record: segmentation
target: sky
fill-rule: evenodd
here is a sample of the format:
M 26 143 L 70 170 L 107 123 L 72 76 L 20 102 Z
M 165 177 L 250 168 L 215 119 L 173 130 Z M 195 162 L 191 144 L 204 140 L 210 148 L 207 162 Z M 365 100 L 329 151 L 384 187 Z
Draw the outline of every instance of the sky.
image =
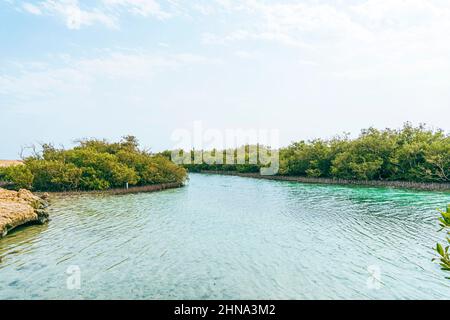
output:
M 75 139 L 93 137 L 115 140 L 128 133 L 137 136 L 142 145 L 156 152 L 174 147 L 173 133 L 180 130 L 191 130 L 198 121 L 205 128 L 220 130 L 278 130 L 280 145 L 304 139 L 328 138 L 346 131 L 356 136 L 363 127 L 398 128 L 407 121 L 417 124 L 424 123 L 433 128 L 450 129 L 450 0 L 306 0 L 302 1 L 224 0 L 42 0 L 34 1 L 0 0 L 0 159 L 17 159 L 22 147 L 41 142 L 49 142 L 70 147 Z

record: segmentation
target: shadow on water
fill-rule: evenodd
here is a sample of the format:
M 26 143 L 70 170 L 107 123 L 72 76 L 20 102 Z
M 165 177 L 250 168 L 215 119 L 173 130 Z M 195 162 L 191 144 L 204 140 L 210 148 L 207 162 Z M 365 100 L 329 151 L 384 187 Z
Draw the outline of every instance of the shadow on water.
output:
M 33 244 L 37 242 L 40 236 L 49 228 L 48 224 L 52 222 L 47 223 L 42 225 L 32 223 L 23 225 L 16 228 L 10 231 L 6 237 L 0 240 L 0 270 L 7 261 L 9 256 L 14 255 L 18 255 L 23 254 L 32 250 Z

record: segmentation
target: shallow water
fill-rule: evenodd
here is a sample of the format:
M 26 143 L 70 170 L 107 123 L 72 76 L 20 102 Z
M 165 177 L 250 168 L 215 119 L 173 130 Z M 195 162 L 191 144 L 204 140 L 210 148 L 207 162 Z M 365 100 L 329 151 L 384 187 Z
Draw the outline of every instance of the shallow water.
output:
M 365 188 L 303 184 L 292 182 L 270 181 L 227 176 L 191 174 L 189 185 L 183 188 L 154 193 L 114 196 L 87 195 L 62 197 L 53 200 L 51 211 L 52 221 L 47 225 L 22 228 L 0 241 L 0 299 L 111 299 L 352 299 L 450 299 L 450 282 L 431 260 L 435 255 L 431 247 L 445 236 L 437 231 L 437 208 L 450 203 L 450 195 L 443 193 L 417 192 L 384 188 Z

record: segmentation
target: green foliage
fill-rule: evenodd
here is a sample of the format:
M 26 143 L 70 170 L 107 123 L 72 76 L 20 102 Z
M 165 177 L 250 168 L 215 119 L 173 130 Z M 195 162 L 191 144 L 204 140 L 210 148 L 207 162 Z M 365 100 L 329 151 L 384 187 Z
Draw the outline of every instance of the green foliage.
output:
M 164 157 L 160 156 L 155 156 L 146 166 L 141 172 L 141 184 L 155 184 L 171 182 L 181 182 L 185 180 L 186 174 L 185 169 L 179 166 L 168 160 Z
M 295 142 L 288 146 L 279 150 L 279 160 L 280 164 L 279 175 L 318 177 L 354 180 L 390 180 L 424 182 L 450 182 L 450 137 L 440 130 L 429 130 L 423 125 L 415 127 L 407 122 L 402 129 L 396 130 L 389 129 L 381 130 L 370 128 L 362 131 L 356 139 L 349 139 L 348 135 L 339 136 L 329 140 L 315 139 L 317 140 Z M 213 163 L 191 164 L 185 166 L 192 172 L 204 170 L 216 170 L 246 172 L 257 172 L 262 164 L 249 164 L 247 155 L 245 164 L 228 163 L 224 164 Z M 245 146 L 246 150 L 251 146 Z M 234 150 L 235 155 L 238 150 Z
M 185 164 L 183 166 L 191 172 L 199 172 L 203 170 L 208 171 L 232 171 L 242 173 L 256 173 L 260 172 L 260 168 L 268 166 L 271 163 L 265 163 L 263 156 L 270 154 L 270 149 L 264 146 L 258 145 L 246 145 L 236 149 L 220 150 L 203 151 L 198 152 L 193 150 L 190 153 L 190 157 L 191 163 Z M 161 154 L 164 156 L 168 156 L 171 152 L 165 151 Z M 187 155 L 187 159 L 189 159 L 189 152 Z M 200 159 L 196 159 L 197 155 Z M 199 161 L 201 163 L 195 163 Z
M 34 177 L 31 171 L 26 166 L 20 165 L 15 165 L 17 166 L 12 166 L 0 169 L 0 180 L 6 181 L 11 183 L 18 189 L 24 188 L 29 189 L 33 185 Z
M 23 166 L 5 168 L 2 179 L 12 183 L 17 187 L 24 187 L 40 191 L 100 190 L 123 187 L 127 183 L 131 186 L 176 182 L 183 183 L 187 177 L 185 169 L 176 165 L 165 157 L 153 155 L 145 151 L 140 151 L 136 137 L 128 136 L 118 143 L 110 143 L 104 140 L 91 139 L 78 141 L 77 146 L 69 150 L 57 149 L 50 144 L 44 144 L 40 154 L 25 159 Z
M 294 143 L 288 147 L 280 151 L 281 164 L 280 169 L 280 173 L 287 175 L 316 177 L 329 176 L 332 160 L 332 154 L 331 144 L 327 141 L 318 139 L 310 142 L 301 141 L 301 142 Z
M 332 166 L 331 171 L 333 175 L 338 178 L 348 179 L 365 180 L 385 179 L 389 177 L 393 170 L 392 156 L 395 149 L 395 134 L 390 130 L 381 131 L 371 128 L 367 130 L 363 130 L 359 138 L 352 141 L 347 142 L 344 149 L 336 155 L 332 161 Z
M 34 178 L 32 189 L 43 191 L 58 191 L 77 190 L 81 184 L 82 170 L 72 163 L 66 163 L 55 160 L 39 160 L 31 158 L 25 161 L 25 166 L 32 174 Z
M 446 212 L 440 210 L 441 216 L 439 219 L 439 224 L 442 231 L 443 229 L 447 230 L 447 245 L 442 245 L 439 243 L 437 244 L 435 249 L 439 256 L 439 258 L 432 260 L 438 260 L 440 266 L 442 270 L 446 271 L 450 271 L 450 256 L 449 252 L 450 236 L 450 222 L 450 203 L 447 207 Z M 450 277 L 447 278 L 450 279 Z

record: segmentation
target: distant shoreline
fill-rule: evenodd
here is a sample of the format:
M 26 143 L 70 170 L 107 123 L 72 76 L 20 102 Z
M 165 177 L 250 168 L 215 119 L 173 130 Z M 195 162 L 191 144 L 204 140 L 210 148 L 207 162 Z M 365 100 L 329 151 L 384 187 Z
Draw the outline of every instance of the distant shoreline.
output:
M 342 185 L 348 185 L 372 187 L 389 187 L 403 189 L 427 191 L 433 191 L 450 192 L 450 183 L 435 183 L 419 182 L 397 181 L 391 181 L 371 180 L 367 181 L 339 179 L 321 178 L 316 178 L 297 176 L 281 176 L 277 175 L 273 176 L 263 176 L 258 173 L 241 173 L 234 171 L 223 171 L 203 170 L 197 173 L 204 174 L 214 174 L 235 176 L 259 179 L 282 181 L 287 181 L 304 183 L 317 184 Z
M 7 167 L 15 165 L 23 165 L 23 161 L 19 160 L 0 160 L 0 167 Z
M 126 188 L 118 188 L 102 190 L 80 191 L 66 191 L 62 192 L 58 191 L 54 192 L 48 191 L 50 192 L 33 192 L 37 195 L 49 194 L 51 196 L 59 196 L 82 195 L 97 194 L 101 195 L 105 194 L 106 195 L 118 195 L 138 193 L 143 193 L 160 191 L 170 189 L 179 188 L 185 185 L 182 183 L 164 183 L 160 184 L 141 186 L 137 186 Z

